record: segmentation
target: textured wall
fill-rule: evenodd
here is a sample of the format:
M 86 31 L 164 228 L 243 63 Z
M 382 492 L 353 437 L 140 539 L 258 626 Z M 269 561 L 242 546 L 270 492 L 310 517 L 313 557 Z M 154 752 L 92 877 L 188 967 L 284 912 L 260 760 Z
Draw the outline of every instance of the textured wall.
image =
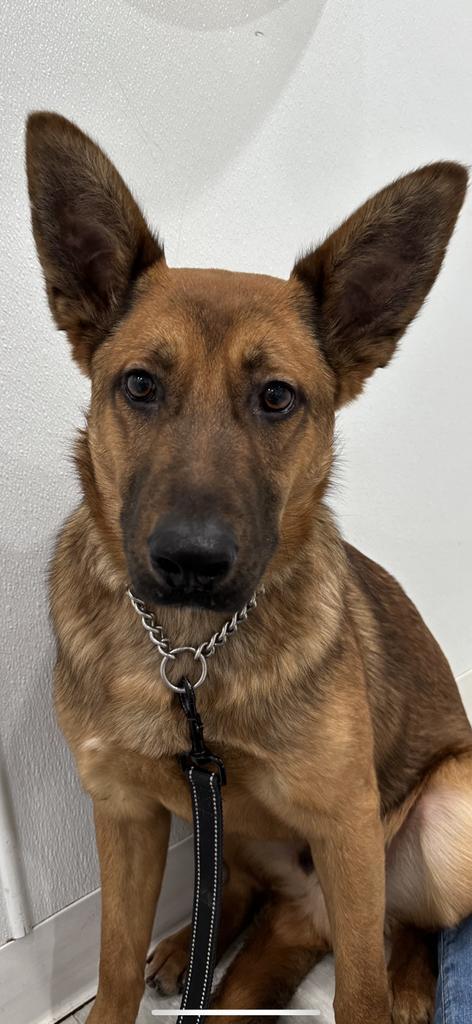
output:
M 5 904 L 3 896 L 0 890 L 0 946 L 8 936 L 8 930 L 7 916 Z
M 96 886 L 97 880 L 87 801 L 79 794 L 71 764 L 50 714 L 50 673 L 53 654 L 45 601 L 45 572 L 55 530 L 78 496 L 66 452 L 87 400 L 87 386 L 69 360 L 65 342 L 51 327 L 30 235 L 23 168 L 23 121 L 28 109 L 47 106 L 74 118 L 109 151 L 165 238 L 169 261 L 287 274 L 299 248 L 325 232 L 371 191 L 418 164 L 443 156 L 472 162 L 472 63 L 464 40 L 472 38 L 472 7 L 464 0 L 441 3 L 380 0 L 243 0 L 207 0 L 185 5 L 174 0 L 18 0 L 3 5 L 2 126 L 0 177 L 2 184 L 2 350 L 0 527 L 2 535 L 2 607 L 6 633 L 1 648 L 3 686 L 1 728 L 34 921 L 38 921 Z M 362 401 L 341 417 L 336 503 L 348 536 L 399 574 L 440 638 L 458 674 L 472 666 L 472 643 L 467 612 L 472 603 L 471 476 L 465 439 L 471 437 L 470 254 L 472 229 L 469 207 L 453 243 L 443 275 L 393 367 L 373 381 Z M 0 940 L 8 934 L 0 917 Z

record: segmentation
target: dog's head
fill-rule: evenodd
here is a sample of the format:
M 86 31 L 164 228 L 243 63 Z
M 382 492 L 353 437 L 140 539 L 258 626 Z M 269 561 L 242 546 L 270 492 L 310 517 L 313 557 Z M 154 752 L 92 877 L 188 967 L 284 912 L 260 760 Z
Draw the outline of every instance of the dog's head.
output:
M 68 335 L 78 364 L 92 379 L 92 396 L 88 427 L 88 488 L 138 595 L 154 603 L 192 605 L 232 612 L 246 601 L 267 571 L 274 572 L 298 552 L 312 529 L 313 502 L 324 490 L 330 469 L 334 415 L 337 407 L 355 397 L 375 368 L 387 365 L 403 332 L 418 311 L 436 277 L 465 194 L 467 172 L 455 163 L 435 163 L 400 179 L 369 200 L 318 248 L 299 259 L 288 281 L 250 274 L 168 268 L 158 236 L 153 235 L 119 174 L 101 150 L 73 124 L 56 115 L 38 112 L 28 119 L 27 164 L 34 233 L 54 320 Z

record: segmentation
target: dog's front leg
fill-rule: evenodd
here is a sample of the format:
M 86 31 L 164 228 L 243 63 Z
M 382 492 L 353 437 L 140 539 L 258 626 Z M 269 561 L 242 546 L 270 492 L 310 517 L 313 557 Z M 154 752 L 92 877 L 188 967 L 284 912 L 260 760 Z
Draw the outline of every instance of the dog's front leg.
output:
M 146 818 L 138 820 L 112 817 L 105 813 L 105 804 L 100 805 L 97 800 L 94 810 L 102 889 L 102 912 L 99 987 L 95 1003 L 88 1020 L 89 1024 L 134 1024 L 143 992 L 145 963 L 150 941 L 155 909 L 160 890 L 167 852 L 170 822 L 169 812 L 158 806 Z
M 335 958 L 336 990 L 334 1005 L 337 1024 L 386 1024 L 391 1021 L 388 984 L 384 948 L 385 886 L 384 839 L 378 809 L 377 795 L 372 795 L 354 805 L 322 827 L 319 837 L 313 838 L 311 845 L 313 858 L 326 901 L 331 928 Z

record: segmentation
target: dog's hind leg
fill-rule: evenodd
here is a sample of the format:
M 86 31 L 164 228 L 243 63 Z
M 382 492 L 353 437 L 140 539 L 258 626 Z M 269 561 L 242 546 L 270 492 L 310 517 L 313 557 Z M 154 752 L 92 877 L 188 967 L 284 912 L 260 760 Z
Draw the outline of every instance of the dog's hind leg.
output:
M 387 915 L 403 925 L 394 941 L 390 971 L 393 995 L 393 1021 L 397 1024 L 423 1024 L 433 1019 L 434 1001 L 434 965 L 431 954 L 431 943 L 435 943 L 434 931 L 456 925 L 472 912 L 472 753 L 446 759 L 434 772 L 387 850 L 386 869 Z
M 221 1023 L 225 1020 L 224 1009 L 279 1009 L 285 1007 L 308 972 L 330 949 L 330 941 L 327 928 L 317 926 L 313 918 L 299 902 L 275 894 L 257 915 L 244 945 L 230 965 L 214 996 L 212 1007 L 223 1010 L 221 1016 L 215 1019 Z M 274 1017 L 269 1019 L 277 1020 L 276 1011 Z
M 434 771 L 402 826 L 387 849 L 386 872 L 387 912 L 400 921 L 428 930 L 455 926 L 472 912 L 472 752 L 448 758 Z

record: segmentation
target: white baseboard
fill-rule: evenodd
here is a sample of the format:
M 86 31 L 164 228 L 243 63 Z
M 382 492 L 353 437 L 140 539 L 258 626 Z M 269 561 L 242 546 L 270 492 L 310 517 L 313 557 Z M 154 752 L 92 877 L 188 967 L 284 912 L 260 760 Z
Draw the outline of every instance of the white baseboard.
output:
M 100 923 L 100 891 L 96 890 L 35 927 L 27 936 L 8 943 L 0 948 L 0 1024 L 54 1024 L 92 998 L 96 994 Z M 193 841 L 190 835 L 169 850 L 165 876 L 157 914 L 155 939 L 172 931 L 182 922 L 188 919 L 191 911 L 193 876 Z

